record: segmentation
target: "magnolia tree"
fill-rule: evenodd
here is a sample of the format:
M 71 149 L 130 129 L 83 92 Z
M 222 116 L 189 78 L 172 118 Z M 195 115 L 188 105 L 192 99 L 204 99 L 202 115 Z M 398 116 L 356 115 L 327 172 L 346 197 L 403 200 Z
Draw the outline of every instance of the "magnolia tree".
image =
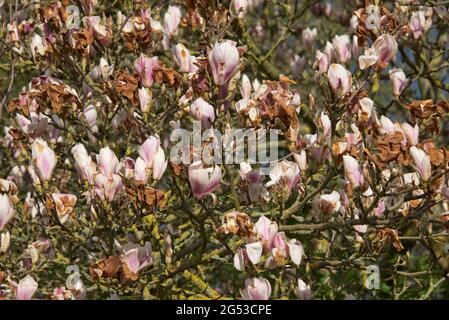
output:
M 449 201 L 448 96 L 449 16 L 447 2 L 441 0 L 363 1 L 280 1 L 264 0 L 106 1 L 100 0 L 58 1 L 0 0 L 0 236 L 0 299 L 370 299 L 449 298 L 447 275 L 449 264 Z

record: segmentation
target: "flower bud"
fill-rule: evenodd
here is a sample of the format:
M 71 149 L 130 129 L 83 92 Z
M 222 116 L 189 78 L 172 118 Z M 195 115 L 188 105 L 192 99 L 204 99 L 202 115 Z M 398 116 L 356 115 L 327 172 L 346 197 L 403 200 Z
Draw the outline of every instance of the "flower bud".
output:
M 215 119 L 215 111 L 213 106 L 208 103 L 202 98 L 200 97 L 195 100 L 192 104 L 190 108 L 190 111 L 193 117 L 201 121 L 201 124 L 204 129 L 206 129 L 210 128 Z
M 264 278 L 261 277 L 257 278 L 253 278 L 245 280 L 245 289 L 240 291 L 243 299 L 248 300 L 269 300 L 271 293 L 271 286 L 268 280 Z
M 393 93 L 396 97 L 397 96 L 401 95 L 401 92 L 406 88 L 408 84 L 408 80 L 405 74 L 402 69 L 398 68 L 392 68 L 389 72 L 389 76 L 392 83 L 393 89 Z
M 360 187 L 363 183 L 363 176 L 360 170 L 359 164 L 358 163 L 356 159 L 349 155 L 343 155 L 343 161 L 345 173 L 346 176 L 349 180 L 353 188 Z
M 236 46 L 236 42 L 229 40 L 225 40 L 222 42 L 218 42 L 214 45 L 213 49 L 209 51 L 208 58 L 209 64 L 212 71 L 214 82 L 217 86 L 221 86 L 228 82 L 238 71 L 240 58 L 239 53 Z
M 54 151 L 50 148 L 48 146 L 46 142 L 39 138 L 34 141 L 32 148 L 32 162 L 34 166 L 37 170 L 39 174 L 39 176 L 42 180 L 47 181 L 51 179 L 54 169 L 55 169 L 57 160 Z
M 193 194 L 196 199 L 199 199 L 206 195 L 211 194 L 214 190 L 218 188 L 220 184 L 222 175 L 221 170 L 219 166 L 215 165 L 215 167 L 204 168 L 201 161 L 196 161 L 189 166 L 188 172 L 189 180 L 192 190 Z
M 432 171 L 430 157 L 421 149 L 419 149 L 414 146 L 413 145 L 410 149 L 410 154 L 413 160 L 417 170 L 420 175 L 422 180 L 424 181 L 428 181 L 432 174 Z
M 334 93 L 335 93 L 339 96 L 345 95 L 350 89 L 352 84 L 352 80 L 351 73 L 340 64 L 331 64 L 328 71 L 328 75 L 329 83 Z

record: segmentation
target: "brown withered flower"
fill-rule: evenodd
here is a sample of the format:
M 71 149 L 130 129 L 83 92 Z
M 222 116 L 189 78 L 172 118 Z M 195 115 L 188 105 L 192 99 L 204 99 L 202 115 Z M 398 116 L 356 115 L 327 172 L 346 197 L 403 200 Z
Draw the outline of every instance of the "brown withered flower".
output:
M 251 221 L 249 216 L 245 213 L 235 211 L 228 213 L 224 215 L 223 224 L 219 227 L 219 231 L 226 234 L 230 234 L 229 233 L 238 235 L 240 237 L 251 237 L 254 233 L 254 225 Z

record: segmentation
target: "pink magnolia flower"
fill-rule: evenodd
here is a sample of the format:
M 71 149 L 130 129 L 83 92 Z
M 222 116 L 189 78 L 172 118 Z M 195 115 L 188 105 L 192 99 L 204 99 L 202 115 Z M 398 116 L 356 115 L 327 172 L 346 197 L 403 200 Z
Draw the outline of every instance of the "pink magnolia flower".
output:
M 215 119 L 215 111 L 213 106 L 205 101 L 204 99 L 200 97 L 195 100 L 190 107 L 190 111 L 193 117 L 201 121 L 201 124 L 204 129 L 206 129 L 210 128 Z
M 212 71 L 214 82 L 217 86 L 221 86 L 228 82 L 236 73 L 238 71 L 240 58 L 239 53 L 236 46 L 236 42 L 229 40 L 225 40 L 219 43 L 220 42 L 215 43 L 213 49 L 209 51 L 208 58 L 209 64 Z
M 422 9 L 414 12 L 413 11 L 410 21 L 409 25 L 415 39 L 417 39 L 422 36 L 423 36 L 425 32 L 429 29 L 432 23 L 431 15 L 433 15 L 430 13 L 430 19 L 429 17 L 427 20 L 425 14 Z M 432 12 L 432 8 L 430 8 L 431 13 Z
M 137 274 L 143 269 L 149 266 L 153 263 L 152 254 L 152 250 L 150 242 L 146 242 L 144 246 L 140 246 L 137 244 L 129 243 L 124 246 L 123 249 L 124 252 L 122 256 L 123 261 L 125 262 L 131 272 Z
M 302 31 L 301 38 L 303 43 L 308 47 L 314 46 L 313 45 L 317 36 L 317 29 L 315 28 L 310 29 L 308 26 L 307 28 Z
M 267 187 L 271 186 L 278 183 L 285 183 L 289 191 L 296 185 L 299 180 L 300 176 L 300 172 L 299 167 L 296 162 L 286 160 L 282 160 L 282 161 L 275 164 L 273 168 L 269 174 L 271 181 L 267 183 Z
M 179 67 L 179 71 L 181 72 L 192 73 L 197 71 L 198 67 L 194 65 L 195 59 L 196 61 L 195 57 L 191 56 L 191 55 L 188 49 L 182 44 L 178 44 L 173 49 L 174 53 L 174 57 Z
M 11 281 L 11 286 L 14 293 L 16 299 L 19 300 L 31 300 L 34 294 L 38 287 L 38 283 L 34 280 L 34 278 L 29 275 L 27 275 L 18 282 L 20 283 L 16 284 L 15 282 Z
M 318 209 L 322 212 L 326 214 L 329 214 L 334 213 L 339 211 L 341 207 L 340 199 L 340 195 L 337 191 L 333 191 L 329 194 L 323 194 L 319 197 L 317 205 L 318 205 Z
M 306 284 L 303 280 L 299 279 L 298 280 L 298 286 L 295 290 L 297 296 L 299 300 L 311 300 L 312 296 L 311 290 L 310 286 Z
M 276 223 L 267 218 L 263 215 L 262 215 L 255 224 L 255 226 L 256 232 L 259 238 L 261 239 L 265 249 L 267 251 L 271 250 L 273 240 L 278 231 L 278 227 Z
M 325 139 L 330 135 L 332 130 L 332 126 L 331 121 L 329 117 L 326 113 L 322 112 L 319 119 L 319 125 L 323 130 L 323 138 Z
M 239 18 L 243 18 L 245 13 L 246 13 L 248 5 L 248 0 L 232 0 L 230 6 L 230 11 L 238 15 Z
M 350 89 L 352 84 L 352 80 L 351 73 L 345 67 L 340 64 L 334 64 L 336 63 L 330 65 L 328 72 L 329 83 L 334 93 L 335 93 L 339 96 L 345 95 Z
M 51 179 L 54 170 L 56 166 L 57 161 L 56 156 L 53 150 L 49 148 L 46 142 L 39 138 L 34 141 L 32 148 L 32 162 L 34 166 L 37 170 L 40 178 L 44 181 L 47 181 Z
M 247 279 L 245 282 L 245 289 L 241 290 L 240 292 L 244 300 L 269 300 L 271 293 L 271 286 L 268 280 L 264 278 L 260 277 L 254 277 L 256 278 Z
M 353 188 L 360 187 L 363 183 L 364 179 L 357 160 L 351 156 L 349 155 L 343 155 L 343 163 L 346 177 L 348 178 Z
M 85 148 L 82 144 L 78 143 L 70 150 L 75 160 L 75 166 L 80 180 L 86 180 L 92 185 L 94 181 L 94 175 L 96 172 L 96 164 L 92 161 L 91 157 L 87 152 Z
M 176 34 L 177 33 L 179 24 L 180 24 L 182 15 L 180 9 L 176 6 L 169 6 L 167 11 L 164 16 L 163 21 L 164 32 L 168 35 L 171 36 Z
M 206 195 L 211 194 L 214 190 L 218 188 L 220 184 L 222 175 L 221 170 L 219 166 L 204 168 L 201 161 L 196 161 L 189 166 L 188 172 L 189 180 L 192 190 L 193 194 L 196 199 L 199 199 Z
M 97 38 L 102 45 L 109 45 L 112 37 L 111 30 L 109 29 L 101 23 L 101 18 L 98 16 L 85 16 L 82 20 L 87 29 Z
M 138 89 L 138 93 L 140 109 L 142 113 L 145 113 L 149 112 L 151 105 L 152 99 L 152 95 L 151 91 L 147 88 L 146 88 L 143 87 Z
M 122 178 L 117 174 L 113 174 L 109 177 L 103 174 L 96 174 L 94 181 L 95 185 L 94 189 L 96 194 L 101 200 L 106 201 L 112 202 L 117 194 L 122 190 L 123 186 L 122 182 Z
M 405 74 L 402 69 L 398 68 L 392 68 L 389 72 L 389 77 L 392 83 L 393 89 L 393 93 L 395 96 L 399 96 L 403 90 L 407 87 L 408 83 L 408 80 Z
M 144 143 L 139 147 L 138 153 L 140 157 L 144 160 L 148 168 L 152 168 L 155 156 L 159 148 L 160 144 L 160 140 L 158 136 L 150 136 L 150 137 L 146 139 Z
M 11 219 L 14 215 L 15 211 L 13 204 L 9 196 L 5 194 L 0 194 L 0 231 L 3 231 L 6 225 Z
M 150 58 L 142 54 L 139 58 L 137 58 L 134 64 L 134 67 L 141 81 L 143 86 L 147 87 L 151 87 L 154 81 L 154 70 L 158 65 L 158 59 L 159 58 L 155 57 Z
M 422 180 L 424 181 L 428 181 L 432 174 L 432 171 L 430 157 L 423 150 L 418 148 L 414 146 L 413 145 L 410 149 L 410 153 L 411 155 L 417 170 L 420 175 Z
M 114 152 L 108 147 L 104 147 L 106 148 L 102 148 L 97 156 L 97 160 L 100 170 L 102 174 L 109 178 L 114 174 L 118 172 L 119 168 L 119 164 L 120 164 L 118 159 Z
M 331 61 L 330 57 L 326 54 L 318 50 L 317 50 L 315 59 L 314 68 L 317 68 L 319 73 L 324 73 L 328 71 Z
M 134 181 L 138 184 L 142 184 L 142 185 L 146 184 L 146 183 L 148 179 L 147 170 L 147 166 L 144 160 L 140 157 L 139 156 L 135 162 L 134 169 Z
M 401 126 L 402 131 L 406 138 L 410 146 L 415 146 L 419 141 L 419 127 L 416 123 L 414 127 L 407 123 L 402 123 Z
M 253 202 L 257 202 L 261 200 L 266 200 L 268 197 L 268 192 L 263 184 L 263 178 L 258 170 L 253 170 L 250 164 L 246 162 L 241 162 L 240 167 L 239 174 L 243 181 L 247 183 L 248 190 L 247 194 L 242 194 L 241 197 L 245 201 Z
M 347 35 L 336 35 L 333 40 L 332 43 L 334 48 L 337 61 L 344 64 L 345 63 L 351 58 L 351 49 L 352 47 L 350 37 Z
M 385 68 L 388 64 L 395 56 L 397 52 L 398 48 L 398 44 L 394 37 L 389 34 L 383 34 L 378 37 L 374 43 L 373 42 L 372 47 L 376 52 L 377 57 L 378 55 L 378 63 L 381 68 Z
M 164 151 L 161 146 L 159 146 L 153 161 L 153 173 L 152 171 L 153 176 L 153 180 L 160 180 L 167 167 L 168 163 L 168 161 L 166 160 Z
M 304 171 L 307 170 L 307 154 L 305 150 L 303 150 L 297 154 L 293 154 L 293 156 L 300 169 Z
M 253 265 L 257 265 L 260 261 L 262 254 L 263 250 L 263 246 L 262 242 L 258 241 L 259 242 L 255 242 L 245 245 L 245 250 L 249 260 Z

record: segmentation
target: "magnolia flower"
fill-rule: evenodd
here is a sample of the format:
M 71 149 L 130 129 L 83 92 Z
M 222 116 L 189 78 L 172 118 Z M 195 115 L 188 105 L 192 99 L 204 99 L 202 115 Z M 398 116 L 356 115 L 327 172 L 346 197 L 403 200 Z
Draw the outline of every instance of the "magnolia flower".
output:
M 402 131 L 406 138 L 410 146 L 415 146 L 419 141 L 419 127 L 416 123 L 414 127 L 407 123 L 402 123 L 401 126 Z
M 102 174 L 109 178 L 118 171 L 119 167 L 119 163 L 120 164 L 118 159 L 114 153 L 109 147 L 104 147 L 106 148 L 102 148 L 97 156 L 97 160 L 100 170 Z
M 347 35 L 341 35 L 343 36 L 336 35 L 333 40 L 332 43 L 337 61 L 344 64 L 345 63 L 351 58 L 351 46 L 352 48 L 350 37 Z
M 317 49 L 316 56 L 314 66 L 314 68 L 317 68 L 319 73 L 324 73 L 328 71 L 331 61 L 330 57 L 326 54 L 318 50 Z
M 218 188 L 220 184 L 222 175 L 221 170 L 219 166 L 204 168 L 201 161 L 196 161 L 189 166 L 188 172 L 189 180 L 193 194 L 196 199 L 199 199 L 206 195 L 211 194 L 214 190 Z
M 414 146 L 413 145 L 410 149 L 410 154 L 413 160 L 417 170 L 421 177 L 423 181 L 428 181 L 431 176 L 432 172 L 430 157 L 421 149 L 419 149 Z
M 256 202 L 260 200 L 266 200 L 268 197 L 268 192 L 264 186 L 262 182 L 263 178 L 258 170 L 253 170 L 250 164 L 246 162 L 241 162 L 239 173 L 243 181 L 247 183 L 247 194 L 241 194 L 241 196 L 244 200 L 242 201 Z
M 11 219 L 14 215 L 15 211 L 13 204 L 9 196 L 5 194 L 0 194 L 0 231 L 3 231 L 6 225 Z
M 31 41 L 30 47 L 33 57 L 37 56 L 35 55 L 37 54 L 41 56 L 45 55 L 47 49 L 47 45 L 45 39 L 44 39 L 37 34 L 34 34 Z
M 153 173 L 152 171 L 153 176 L 153 180 L 160 180 L 167 167 L 168 163 L 168 161 L 166 160 L 164 151 L 161 146 L 159 146 L 154 158 L 153 165 Z
M 363 70 L 367 69 L 367 68 L 376 64 L 379 58 L 376 51 L 371 48 L 367 48 L 364 50 L 364 54 L 359 56 L 358 59 L 360 69 Z
M 146 184 L 148 178 L 147 171 L 147 166 L 144 160 L 140 157 L 139 156 L 135 162 L 134 169 L 134 181 L 138 184 L 142 184 L 142 185 Z
M 11 242 L 11 235 L 9 231 L 5 231 L 7 232 L 2 232 L 0 236 L 0 253 L 4 253 L 8 252 Z
M 293 154 L 293 156 L 300 169 L 304 171 L 307 170 L 307 155 L 305 150 L 303 150 L 297 154 Z
M 408 80 L 405 74 L 402 69 L 398 68 L 392 68 L 389 72 L 389 76 L 392 83 L 393 89 L 393 93 L 395 96 L 399 96 L 404 89 L 406 88 L 408 84 Z
M 92 80 L 105 79 L 109 78 L 112 74 L 114 70 L 114 67 L 108 64 L 108 61 L 102 57 L 100 60 L 99 65 L 95 66 L 91 71 L 89 74 L 92 79 Z
M 255 224 L 256 233 L 260 239 L 261 239 L 264 246 L 265 250 L 270 250 L 271 248 L 272 242 L 274 238 L 278 231 L 278 227 L 276 223 L 267 218 L 263 215 L 262 215 Z
M 182 44 L 178 44 L 173 48 L 174 53 L 174 57 L 179 67 L 179 71 L 182 72 L 192 73 L 199 69 L 198 68 L 198 67 L 194 65 L 195 59 L 195 57 L 191 56 L 191 55 L 188 49 Z
M 236 42 L 229 40 L 225 40 L 219 43 L 220 42 L 215 43 L 213 49 L 209 51 L 208 57 L 208 61 L 213 75 L 214 82 L 217 86 L 221 86 L 228 82 L 235 74 L 238 70 L 239 64 L 239 53 L 236 46 Z
M 299 300 L 311 300 L 312 296 L 311 290 L 310 286 L 306 284 L 303 280 L 299 279 L 298 280 L 298 286 L 295 290 L 297 296 Z
M 230 6 L 230 11 L 238 15 L 239 18 L 243 18 L 245 13 L 246 13 L 248 5 L 248 0 L 232 0 Z
M 300 265 L 304 251 L 303 247 L 301 243 L 295 239 L 291 239 L 290 241 L 286 242 L 286 244 L 288 248 L 288 252 L 291 259 L 297 266 Z
M 134 64 L 134 67 L 141 81 L 143 86 L 147 87 L 151 87 L 154 81 L 154 70 L 158 65 L 158 61 L 157 57 L 154 57 L 150 58 L 146 56 L 143 53 L 139 58 L 137 58 Z
M 113 174 L 109 177 L 103 174 L 96 174 L 94 180 L 95 185 L 94 190 L 97 195 L 101 200 L 106 201 L 112 202 L 117 194 L 122 190 L 123 186 L 121 177 L 117 174 Z
M 147 88 L 146 88 L 143 87 L 138 89 L 138 93 L 140 109 L 142 113 L 146 113 L 149 112 L 151 106 L 152 98 L 152 92 Z
M 423 36 L 425 32 L 429 29 L 432 23 L 432 18 L 426 19 L 424 12 L 421 10 L 412 13 L 412 14 L 409 25 L 410 29 L 413 34 L 414 38 L 417 39 L 422 36 Z M 432 10 L 430 7 L 430 11 Z
M 318 207 L 323 213 L 328 214 L 334 213 L 339 211 L 341 207 L 340 199 L 340 195 L 338 191 L 333 191 L 329 194 L 324 194 L 320 195 L 318 202 Z
M 201 123 L 202 127 L 206 129 L 210 128 L 215 119 L 215 111 L 213 106 L 208 103 L 202 98 L 200 97 L 195 100 L 190 107 L 190 111 L 193 117 L 201 121 Z
M 238 248 L 234 256 L 233 261 L 235 269 L 239 271 L 244 271 L 247 264 L 249 260 L 246 250 L 242 248 Z
M 241 290 L 240 292 L 244 300 L 269 300 L 271 293 L 271 286 L 268 280 L 259 276 L 258 278 L 253 278 L 245 280 L 245 289 Z
M 11 281 L 11 286 L 13 290 L 16 299 L 19 300 L 31 300 L 34 294 L 38 287 L 38 283 L 34 280 L 34 278 L 29 275 L 27 275 L 19 281 L 19 284 L 14 283 L 16 282 Z
M 395 56 L 397 52 L 398 48 L 398 44 L 394 37 L 389 34 L 383 34 L 376 39 L 376 40 L 372 45 L 372 47 L 375 51 L 378 58 L 378 63 L 381 68 L 385 68 L 388 64 Z
M 246 253 L 249 260 L 254 265 L 258 264 L 260 261 L 262 255 L 263 249 L 263 245 L 261 241 L 252 243 L 246 245 L 245 248 Z
M 37 170 L 41 179 L 47 181 L 51 179 L 54 169 L 55 169 L 57 160 L 54 151 L 50 148 L 48 146 L 46 142 L 39 138 L 33 142 L 32 149 L 32 162 L 34 166 Z
M 352 80 L 351 73 L 345 67 L 340 64 L 331 64 L 328 71 L 328 75 L 329 83 L 332 89 L 337 95 L 342 96 L 346 94 L 350 89 L 352 84 Z
M 128 268 L 132 273 L 136 274 L 143 269 L 149 266 L 153 263 L 152 254 L 152 250 L 150 242 L 146 242 L 144 246 L 140 246 L 137 244 L 130 243 L 126 244 L 123 248 L 124 254 L 123 252 L 122 258 Z
M 87 29 L 99 40 L 102 45 L 108 45 L 110 42 L 111 35 L 111 31 L 108 28 L 101 24 L 101 18 L 98 16 L 85 16 L 82 20 Z
M 269 174 L 271 181 L 267 183 L 267 187 L 271 186 L 278 183 L 284 183 L 287 187 L 289 191 L 294 187 L 295 187 L 300 177 L 300 172 L 299 167 L 296 162 L 286 160 L 282 160 L 281 162 L 276 163 L 272 169 Z
M 343 163 L 346 177 L 348 178 L 353 188 L 360 187 L 363 183 L 363 176 L 358 163 L 356 159 L 349 155 L 343 155 Z
M 54 202 L 59 221 L 63 224 L 64 224 L 67 219 L 71 213 L 72 213 L 77 200 L 77 198 L 75 195 L 71 194 L 52 193 L 52 198 Z
M 394 133 L 396 130 L 394 123 L 387 117 L 382 115 L 379 121 L 383 131 L 387 134 L 392 133 Z
M 93 177 L 96 171 L 96 167 L 90 156 L 88 154 L 85 148 L 82 144 L 78 143 L 70 150 L 75 160 L 75 166 L 80 180 L 87 180 L 91 184 L 93 184 Z
M 311 47 L 314 43 L 316 39 L 317 35 L 317 29 L 315 28 L 311 29 L 308 27 L 302 31 L 302 33 L 301 37 L 303 42 L 306 46 Z
M 332 128 L 332 126 L 331 121 L 329 117 L 326 113 L 322 112 L 319 119 L 319 125 L 323 130 L 323 138 L 326 139 L 331 132 Z
M 148 168 L 152 168 L 155 156 L 160 146 L 160 140 L 158 136 L 150 136 L 150 137 L 146 139 L 144 143 L 139 147 L 138 153 L 140 157 L 144 160 Z
M 169 6 L 167 11 L 164 16 L 163 21 L 163 25 L 164 31 L 168 36 L 174 35 L 177 33 L 179 24 L 180 24 L 182 15 L 180 9 L 176 6 Z
M 98 128 L 96 123 L 97 119 L 97 113 L 96 109 L 94 105 L 88 105 L 83 111 L 83 113 L 84 115 L 89 128 L 94 132 L 98 132 Z

